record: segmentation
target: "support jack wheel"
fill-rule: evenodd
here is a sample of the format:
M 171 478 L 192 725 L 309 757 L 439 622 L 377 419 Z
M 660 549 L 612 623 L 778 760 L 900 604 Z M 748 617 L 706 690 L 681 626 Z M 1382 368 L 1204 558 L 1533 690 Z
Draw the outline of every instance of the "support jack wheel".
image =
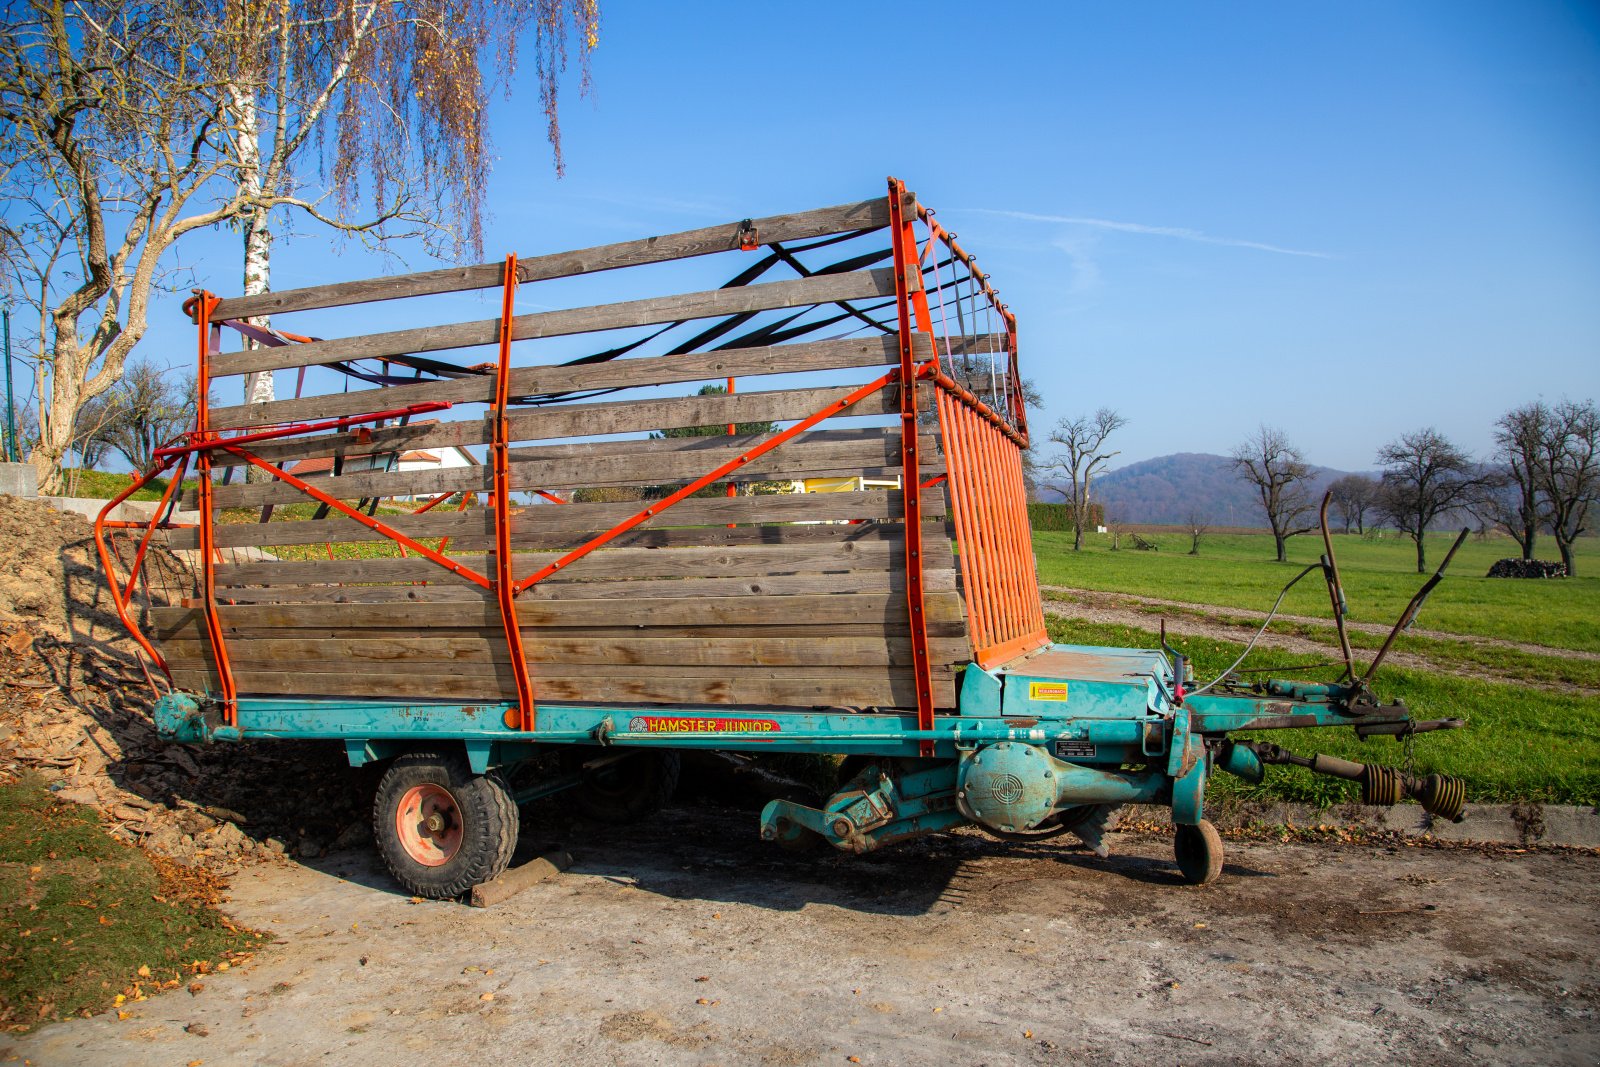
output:
M 1184 881 L 1192 885 L 1204 885 L 1216 880 L 1222 872 L 1224 852 L 1220 834 L 1207 819 L 1193 825 L 1176 825 L 1175 830 L 1175 859 Z

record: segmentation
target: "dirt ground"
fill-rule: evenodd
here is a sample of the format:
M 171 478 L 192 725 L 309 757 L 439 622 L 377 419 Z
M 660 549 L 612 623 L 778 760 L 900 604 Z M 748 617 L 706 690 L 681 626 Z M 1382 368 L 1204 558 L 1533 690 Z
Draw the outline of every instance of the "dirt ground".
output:
M 52 1025 L 0 1048 L 0 1061 L 42 1064 L 440 1064 L 490 1058 L 529 1063 L 702 1064 L 906 1064 L 1327 1062 L 1480 1063 L 1595 1063 L 1599 1057 L 1600 856 L 1432 847 L 1231 842 L 1225 877 L 1208 888 L 1181 885 L 1162 837 L 1116 835 L 1109 861 L 1055 844 L 1006 845 L 966 830 L 857 859 L 830 853 L 795 858 L 757 840 L 751 812 L 677 808 L 631 830 L 594 830 L 575 841 L 573 869 L 491 910 L 415 900 L 398 893 L 364 850 L 246 869 L 234 882 L 233 914 L 283 940 L 247 965 L 207 979 L 199 993 L 174 992 L 114 1013 Z M 523 836 L 530 849 L 542 844 L 537 824 Z

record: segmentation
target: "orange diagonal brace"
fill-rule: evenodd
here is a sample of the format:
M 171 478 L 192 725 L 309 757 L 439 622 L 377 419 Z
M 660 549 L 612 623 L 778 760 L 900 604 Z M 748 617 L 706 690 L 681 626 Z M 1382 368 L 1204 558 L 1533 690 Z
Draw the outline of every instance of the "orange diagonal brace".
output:
M 423 557 L 485 589 L 492 588 L 489 579 L 394 528 L 352 507 L 271 463 L 241 448 L 225 445 L 221 449 L 271 474 L 280 480 L 379 534 L 413 550 Z
M 851 406 L 899 378 L 899 371 L 894 371 L 856 389 L 788 428 L 776 434 L 634 515 L 547 565 L 518 583 L 515 588 L 519 593 L 657 515 L 666 509 L 735 471 L 847 407 Z

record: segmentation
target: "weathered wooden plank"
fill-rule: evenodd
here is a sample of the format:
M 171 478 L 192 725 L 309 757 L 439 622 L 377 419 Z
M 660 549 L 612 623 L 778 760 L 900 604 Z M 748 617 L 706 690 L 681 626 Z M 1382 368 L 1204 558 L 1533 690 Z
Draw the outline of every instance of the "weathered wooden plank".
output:
M 213 312 L 211 322 L 320 308 L 501 286 L 504 263 L 488 263 L 224 299 Z M 518 259 L 518 279 L 523 283 L 611 270 L 631 266 L 706 255 L 739 248 L 740 223 L 727 223 L 700 229 L 565 252 Z M 763 243 L 785 242 L 886 226 L 889 220 L 887 198 L 876 199 L 802 212 L 754 219 L 753 223 Z
M 519 602 L 553 600 L 652 600 L 657 597 L 706 597 L 775 596 L 808 593 L 885 593 L 905 590 L 905 572 L 897 568 L 872 568 L 845 572 L 734 577 L 691 577 L 620 581 L 545 582 L 535 585 L 519 595 Z M 426 585 L 388 585 L 338 584 L 278 586 L 218 590 L 218 599 L 231 603 L 450 603 L 492 599 L 492 594 L 478 586 L 458 579 Z M 952 591 L 956 589 L 955 570 L 928 570 L 923 574 L 926 591 Z
M 899 541 L 851 539 L 855 527 L 830 526 L 823 529 L 836 535 L 833 539 L 810 544 L 720 546 L 661 549 L 604 548 L 581 558 L 549 580 L 554 581 L 760 575 L 903 567 L 903 553 Z M 419 556 L 405 558 L 290 561 L 274 560 L 222 564 L 216 569 L 218 586 L 277 585 L 336 582 L 399 582 L 436 580 L 449 574 L 436 564 Z M 924 563 L 930 570 L 952 569 L 954 557 L 949 541 L 936 536 L 924 540 Z M 560 557 L 557 552 L 522 553 L 514 553 L 513 574 L 520 579 Z M 486 575 L 492 557 L 476 554 L 451 554 L 456 561 Z
M 688 482 L 744 454 L 771 434 L 634 440 L 630 439 L 510 449 L 509 488 L 573 489 L 594 486 L 645 486 Z M 787 441 L 739 469 L 733 477 L 743 481 L 831 476 L 897 477 L 901 455 L 899 430 L 887 428 L 816 430 Z M 492 485 L 492 471 L 479 465 L 411 471 L 365 471 L 334 478 L 321 475 L 309 480 L 318 490 L 345 500 L 488 491 Z M 309 497 L 294 485 L 277 481 L 214 486 L 213 497 L 216 507 L 247 507 L 308 501 Z M 921 471 L 924 479 L 943 470 L 943 458 L 926 435 Z M 185 490 L 183 507 L 197 507 L 197 489 Z
M 669 548 L 692 546 L 723 546 L 734 547 L 752 544 L 810 544 L 826 538 L 817 531 L 822 520 L 807 520 L 802 524 L 730 527 L 716 525 L 654 529 L 635 529 L 614 539 L 609 546 Z M 581 546 L 593 537 L 596 531 L 579 534 L 570 531 L 554 529 L 549 531 L 534 530 L 518 538 L 517 545 L 540 549 L 568 549 Z M 862 539 L 898 540 L 904 536 L 897 523 L 880 524 L 867 520 L 854 528 L 862 530 Z M 461 537 L 454 545 L 464 551 L 478 551 L 493 548 L 489 536 Z M 926 529 L 934 524 L 924 524 Z
M 690 498 L 651 519 L 659 528 L 639 527 L 611 541 L 607 548 L 661 548 L 681 546 L 736 546 L 748 544 L 808 544 L 837 538 L 834 524 L 850 522 L 850 535 L 861 540 L 896 539 L 902 535 L 897 522 L 901 508 L 898 490 L 727 498 Z M 637 512 L 643 503 L 562 505 L 562 516 L 546 515 L 558 505 L 533 506 L 513 514 L 512 529 L 517 549 L 565 549 L 579 545 Z M 223 551 L 264 546 L 295 546 L 383 541 L 387 538 L 342 516 L 323 520 L 282 520 L 217 525 L 215 542 Z M 459 512 L 436 511 L 421 515 L 384 516 L 384 523 L 410 536 L 429 539 L 451 537 L 451 548 L 464 552 L 484 551 L 492 542 L 492 513 L 481 507 Z M 944 494 L 937 488 L 924 492 L 924 515 L 944 512 Z M 174 549 L 195 549 L 199 537 L 194 529 L 172 531 Z M 924 524 L 933 536 L 943 536 L 943 524 Z
M 853 391 L 853 386 L 835 386 L 817 388 L 567 405 L 512 412 L 508 419 L 508 440 L 514 442 L 654 431 L 669 428 L 801 420 Z M 250 448 L 255 455 L 272 463 L 325 456 L 374 455 L 414 449 L 430 449 L 484 445 L 492 439 L 493 425 L 488 415 L 481 418 L 388 427 L 365 434 L 336 433 L 264 443 Z M 833 419 L 894 414 L 899 412 L 898 386 L 888 386 L 835 415 Z M 215 462 L 216 466 L 242 465 L 245 461 L 223 453 Z
M 604 331 L 775 309 L 888 296 L 895 292 L 892 270 L 877 269 L 814 277 L 519 315 L 512 318 L 512 341 Z M 211 359 L 210 370 L 218 377 L 360 359 L 379 358 L 490 345 L 499 342 L 499 319 L 486 319 L 278 347 L 259 348 L 217 355 Z
M 745 677 L 747 669 L 727 668 L 712 677 L 666 677 L 659 667 L 640 668 L 638 677 L 591 671 L 576 676 L 535 676 L 535 701 L 613 702 L 627 704 L 724 704 L 806 707 L 915 707 L 916 691 L 909 668 L 843 668 L 812 676 L 783 672 L 783 677 Z M 510 699 L 514 692 L 508 668 L 502 678 L 463 677 L 452 672 L 430 675 L 394 671 L 378 674 L 275 672 L 240 672 L 234 678 L 241 695 L 273 695 L 373 697 L 474 701 Z M 199 691 L 216 687 L 215 676 L 203 671 L 174 672 L 174 682 L 181 688 Z M 955 707 L 955 691 L 950 675 L 936 671 L 933 687 L 936 707 Z
M 812 636 L 808 637 L 702 638 L 542 638 L 525 642 L 526 659 L 535 664 L 726 666 L 813 666 L 908 665 L 913 662 L 910 638 Z M 335 664 L 338 669 L 372 670 L 378 664 L 430 674 L 453 663 L 508 663 L 506 644 L 497 636 L 487 636 L 398 639 L 367 638 L 338 641 L 241 637 L 228 643 L 230 662 L 240 669 L 282 669 L 285 664 L 304 665 L 322 673 L 334 669 L 310 665 Z M 202 669 L 212 661 L 208 646 L 195 631 L 195 639 L 164 641 L 162 651 L 173 669 Z M 963 661 L 970 655 L 965 640 L 944 638 L 929 642 L 929 659 L 937 665 Z
M 524 628 L 597 627 L 750 626 L 789 623 L 802 618 L 809 626 L 828 626 L 838 623 L 869 623 L 887 627 L 899 626 L 906 612 L 905 597 L 892 594 L 844 594 L 660 598 L 644 603 L 598 599 L 562 601 L 518 601 L 518 622 Z M 305 605 L 223 605 L 218 609 L 221 622 L 229 628 L 285 627 L 330 628 L 481 628 L 499 624 L 498 606 L 488 603 L 364 605 L 356 604 Z M 950 626 L 963 626 L 963 610 L 958 593 L 930 593 L 924 609 L 932 633 L 951 637 Z M 160 629 L 198 609 L 155 607 L 150 613 Z

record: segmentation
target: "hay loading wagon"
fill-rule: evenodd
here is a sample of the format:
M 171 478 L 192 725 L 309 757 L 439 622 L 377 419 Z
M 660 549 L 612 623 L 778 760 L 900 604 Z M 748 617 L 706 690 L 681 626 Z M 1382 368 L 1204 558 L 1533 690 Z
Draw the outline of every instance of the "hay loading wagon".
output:
M 973 259 L 899 181 L 885 197 L 566 253 L 230 299 L 199 292 L 187 306 L 198 328 L 199 419 L 129 491 L 169 473 L 168 493 L 150 524 L 97 522 L 102 555 L 122 618 L 163 678 L 157 725 L 182 742 L 282 737 L 341 740 L 353 764 L 388 761 L 373 819 L 388 866 L 412 893 L 450 898 L 504 870 L 515 842 L 517 803 L 566 790 L 596 817 L 633 818 L 670 793 L 683 748 L 846 755 L 839 791 L 819 806 L 774 800 L 760 818 L 763 837 L 794 847 L 822 841 L 856 852 L 973 822 L 1002 837 L 1074 834 L 1097 849 L 1111 807 L 1133 801 L 1171 805 L 1184 877 L 1207 882 L 1221 871 L 1221 841 L 1203 817 L 1207 777 L 1218 770 L 1260 781 L 1264 762 L 1293 761 L 1354 778 L 1379 802 L 1411 793 L 1444 815 L 1460 814 L 1460 785 L 1227 739 L 1233 731 L 1335 724 L 1393 737 L 1435 727 L 1375 698 L 1353 667 L 1335 684 L 1225 679 L 1196 691 L 1182 658 L 1170 650 L 1052 646 L 1045 630 L 1027 518 L 1023 455 L 1028 439 L 1015 318 Z M 288 399 L 218 407 L 212 387 L 271 373 Z M 156 540 L 190 563 L 183 581 L 147 573 Z M 1340 605 L 1331 551 L 1322 568 Z

